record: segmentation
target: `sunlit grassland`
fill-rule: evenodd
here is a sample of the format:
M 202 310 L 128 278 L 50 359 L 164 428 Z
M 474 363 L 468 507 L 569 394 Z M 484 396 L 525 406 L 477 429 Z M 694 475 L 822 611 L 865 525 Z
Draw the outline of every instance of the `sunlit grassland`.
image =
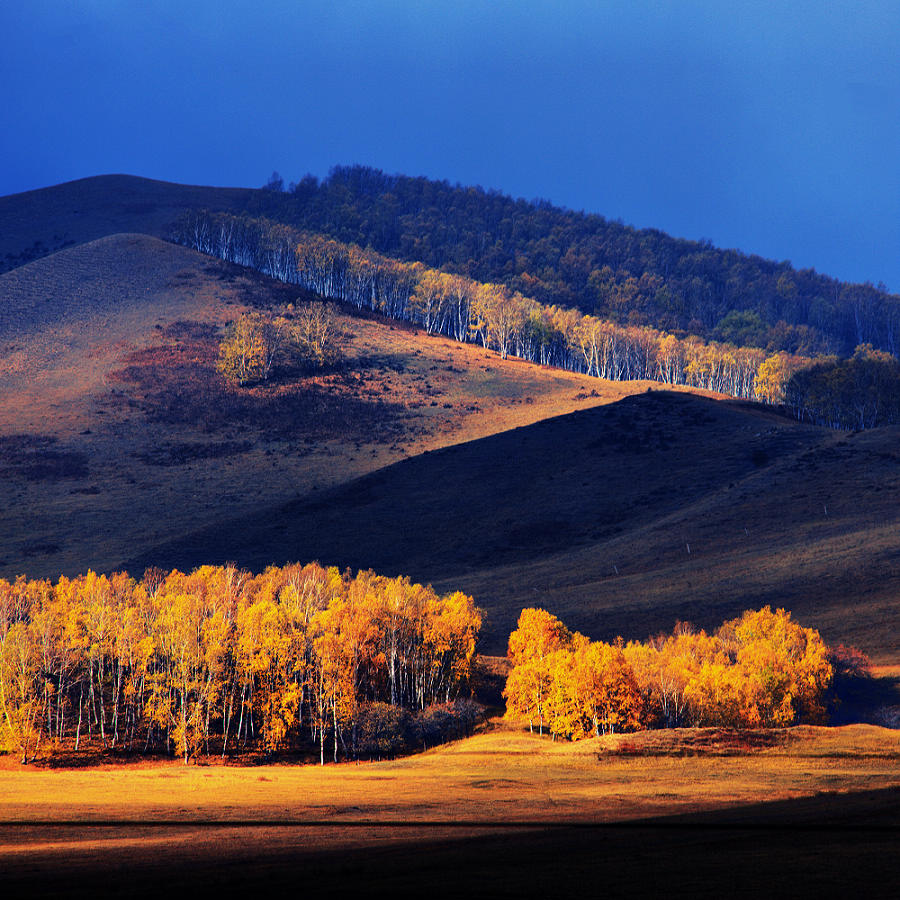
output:
M 182 765 L 175 762 L 145 762 L 66 769 L 4 766 L 0 813 L 3 821 L 99 822 L 123 819 L 134 823 L 212 821 L 309 821 L 390 823 L 415 822 L 605 822 L 714 809 L 808 796 L 825 791 L 855 792 L 900 785 L 900 737 L 896 731 L 863 725 L 828 728 L 805 726 L 771 732 L 729 733 L 704 728 L 608 736 L 574 743 L 558 742 L 494 721 L 483 734 L 399 760 L 318 766 L 269 765 L 265 766 Z
M 327 895 L 365 889 L 367 896 L 418 896 L 426 885 L 431 896 L 458 896 L 461 890 L 520 897 L 530 889 L 578 891 L 601 871 L 608 890 L 648 896 L 671 882 L 696 896 L 755 896 L 776 884 L 794 897 L 816 885 L 865 887 L 867 897 L 891 897 L 900 803 L 899 733 L 870 726 L 743 732 L 691 729 L 609 736 L 575 743 L 557 742 L 495 721 L 477 736 L 400 760 L 324 766 L 190 766 L 161 762 L 40 770 L 7 764 L 0 775 L 0 884 L 36 896 L 158 895 L 162 889 L 215 891 L 219 897 L 244 896 L 250 883 L 285 890 L 311 884 Z
M 332 372 L 244 390 L 223 387 L 213 372 L 221 328 L 247 307 L 285 304 L 296 300 L 301 291 L 145 235 L 113 235 L 36 261 L 0 277 L 5 316 L 0 321 L 0 458 L 3 528 L 0 537 L 0 572 L 4 577 L 72 575 L 91 567 L 108 572 L 166 540 L 232 517 L 266 509 L 338 485 L 404 458 L 600 403 L 609 403 L 646 388 L 643 384 L 604 384 L 584 376 L 499 360 L 496 354 L 372 317 L 339 315 L 346 363 Z

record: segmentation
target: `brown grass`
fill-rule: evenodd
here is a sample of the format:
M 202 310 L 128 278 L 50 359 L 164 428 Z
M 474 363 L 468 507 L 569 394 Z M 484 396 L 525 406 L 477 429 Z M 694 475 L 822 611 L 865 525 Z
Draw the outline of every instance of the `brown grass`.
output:
M 9 314 L 0 327 L 4 366 L 0 374 L 0 439 L 51 452 L 61 459 L 86 461 L 78 478 L 29 480 L 24 467 L 38 461 L 34 450 L 0 462 L 8 476 L 0 485 L 4 529 L 0 530 L 0 576 L 46 576 L 115 568 L 171 537 L 315 493 L 421 452 L 538 421 L 547 416 L 617 399 L 638 388 L 632 385 L 599 386 L 594 380 L 500 360 L 484 350 L 417 333 L 413 328 L 372 317 L 342 317 L 347 365 L 331 372 L 250 389 L 230 389 L 214 371 L 218 330 L 244 308 L 296 301 L 298 290 L 144 235 L 116 235 L 73 248 L 0 276 L 0 290 Z
M 0 817 L 4 820 L 179 822 L 269 820 L 390 823 L 424 821 L 456 822 L 613 821 L 729 807 L 812 795 L 823 790 L 859 791 L 900 785 L 898 732 L 864 725 L 829 728 L 806 726 L 769 732 L 728 732 L 712 729 L 686 729 L 612 736 L 573 743 L 555 742 L 494 720 L 483 734 L 397 761 L 300 767 L 289 765 L 239 767 L 218 765 L 186 767 L 176 761 L 47 770 L 17 765 L 6 759 Z
M 872 896 L 883 896 L 900 825 L 896 733 L 865 726 L 787 729 L 736 756 L 715 751 L 735 736 L 704 729 L 630 735 L 564 745 L 496 723 L 492 729 L 467 740 L 400 761 L 324 767 L 184 767 L 175 762 L 46 772 L 7 764 L 0 799 L 0 829 L 0 882 L 38 897 L 61 891 L 79 896 L 125 890 L 143 896 L 173 887 L 212 890 L 226 897 L 301 882 L 327 892 L 366 889 L 367 893 L 411 896 L 425 885 L 442 897 L 463 889 L 519 895 L 530 886 L 574 890 L 600 868 L 609 867 L 606 887 L 642 893 L 673 879 L 699 896 L 727 890 L 736 895 L 755 893 L 774 878 L 793 895 L 821 876 L 831 886 L 873 886 Z M 732 883 L 739 871 L 747 881 Z

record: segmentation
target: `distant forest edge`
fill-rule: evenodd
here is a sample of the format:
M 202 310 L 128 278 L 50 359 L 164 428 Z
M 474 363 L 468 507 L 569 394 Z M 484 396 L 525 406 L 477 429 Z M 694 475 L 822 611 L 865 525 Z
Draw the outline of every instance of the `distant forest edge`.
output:
M 771 353 L 757 346 L 741 346 L 742 334 L 757 314 L 732 312 L 725 318 L 733 341 L 704 341 L 695 334 L 670 334 L 647 325 L 623 324 L 568 307 L 543 304 L 501 283 L 482 283 L 466 276 L 394 259 L 372 250 L 301 231 L 267 219 L 197 210 L 185 213 L 171 229 L 171 240 L 207 254 L 255 269 L 284 282 L 297 284 L 323 297 L 420 325 L 429 334 L 439 333 L 460 341 L 477 342 L 500 353 L 611 380 L 656 380 L 667 384 L 692 386 L 742 398 L 787 405 L 798 418 L 835 428 L 861 429 L 900 421 L 900 363 L 889 353 L 874 349 L 871 344 L 859 345 L 848 361 L 831 354 L 813 359 L 779 350 Z
M 267 191 L 256 193 L 247 212 L 400 259 L 468 276 L 478 282 L 498 282 L 545 305 L 568 306 L 621 324 L 648 325 L 665 331 L 801 355 L 832 353 L 847 356 L 861 343 L 897 355 L 900 350 L 900 296 L 889 294 L 882 285 L 844 283 L 809 269 L 795 270 L 791 264 L 713 247 L 710 242 L 677 239 L 655 229 L 636 229 L 598 215 L 561 209 L 545 201 L 515 200 L 497 191 L 381 172 L 365 166 L 334 167 L 324 181 L 308 175 L 285 191 L 282 179 L 274 172 Z

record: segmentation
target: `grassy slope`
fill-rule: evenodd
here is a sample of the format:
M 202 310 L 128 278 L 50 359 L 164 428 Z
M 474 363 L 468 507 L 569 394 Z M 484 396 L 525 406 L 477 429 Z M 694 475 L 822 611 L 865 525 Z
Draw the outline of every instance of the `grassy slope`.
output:
M 0 820 L 103 821 L 109 819 L 138 821 L 309 821 L 393 823 L 412 822 L 606 822 L 697 811 L 813 795 L 840 774 L 842 788 L 855 791 L 900 785 L 896 756 L 900 742 L 896 731 L 864 724 L 825 729 L 811 726 L 739 733 L 709 729 L 687 729 L 609 736 L 578 742 L 555 742 L 493 719 L 485 731 L 470 738 L 393 761 L 351 763 L 325 766 L 223 766 L 184 766 L 178 760 L 53 769 L 3 762 L 5 790 L 0 801 Z
M 238 188 L 220 188 L 182 185 L 123 175 L 105 175 L 69 182 L 56 186 L 0 197 L 0 272 L 65 248 L 116 233 L 138 232 L 161 237 L 184 208 L 241 211 L 253 195 L 253 190 Z
M 709 628 L 747 608 L 767 603 L 789 607 L 801 621 L 821 628 L 828 641 L 854 642 L 885 663 L 900 656 L 900 528 L 900 479 L 895 430 L 849 435 L 801 426 L 754 406 L 656 390 L 407 461 L 313 500 L 301 499 L 257 518 L 243 518 L 154 551 L 139 561 L 185 566 L 201 559 L 235 560 L 255 568 L 270 560 L 313 559 L 386 572 L 405 572 L 443 588 L 459 587 L 473 593 L 487 611 L 486 650 L 500 653 L 523 605 L 544 605 L 573 627 L 602 638 L 642 638 L 683 618 Z
M 583 377 L 500 361 L 493 353 L 418 334 L 413 329 L 374 318 L 340 317 L 347 353 L 346 369 L 251 390 L 230 390 L 214 372 L 218 331 L 244 307 L 297 300 L 298 290 L 148 236 L 113 235 L 54 254 L 0 276 L 0 360 L 0 576 L 45 576 L 116 567 L 167 539 L 228 518 L 278 506 L 417 453 L 625 396 L 641 386 L 599 384 Z
M 0 276 L 2 368 L 0 372 L 0 457 L 3 529 L 0 533 L 0 575 L 46 576 L 127 565 L 138 574 L 146 564 L 189 567 L 205 561 L 234 560 L 253 567 L 299 558 L 408 574 L 443 588 L 463 587 L 488 610 L 486 650 L 500 653 L 522 605 L 546 605 L 572 626 L 596 636 L 641 638 L 682 618 L 710 627 L 752 605 L 785 605 L 832 640 L 856 643 L 882 662 L 897 661 L 899 564 L 896 432 L 880 431 L 851 436 L 801 426 L 753 406 L 602 382 L 523 364 L 372 318 L 343 318 L 349 365 L 341 372 L 253 391 L 227 391 L 213 374 L 216 330 L 245 306 L 295 300 L 297 290 L 145 236 L 121 234 L 69 249 Z

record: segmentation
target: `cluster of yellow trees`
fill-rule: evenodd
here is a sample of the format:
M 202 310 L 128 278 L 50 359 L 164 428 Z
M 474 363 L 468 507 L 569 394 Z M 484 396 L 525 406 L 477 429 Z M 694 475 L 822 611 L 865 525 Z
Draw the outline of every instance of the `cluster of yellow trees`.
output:
M 315 302 L 307 302 L 288 306 L 280 315 L 254 310 L 242 314 L 229 326 L 221 343 L 217 369 L 230 381 L 243 385 L 267 380 L 279 366 L 297 366 L 316 369 L 335 362 L 341 356 L 337 341 L 334 311 L 331 305 Z
M 504 693 L 509 717 L 555 735 L 572 739 L 648 727 L 691 725 L 711 725 L 745 727 L 790 725 L 800 721 L 822 722 L 826 715 L 824 695 L 834 677 L 830 651 L 816 630 L 802 627 L 785 610 L 766 607 L 725 623 L 713 635 L 681 625 L 671 634 L 646 642 L 595 643 L 579 633 L 571 633 L 559 619 L 542 609 L 524 609 L 509 642 L 508 656 L 512 663 Z
M 91 572 L 73 579 L 0 581 L 0 738 L 3 748 L 17 752 L 24 762 L 34 759 L 43 742 L 77 748 L 86 736 L 107 749 L 174 751 L 187 762 L 200 752 L 316 746 L 323 764 L 327 739 L 336 762 L 340 751 L 349 758 L 366 749 L 367 729 L 377 731 L 389 717 L 384 708 L 416 711 L 451 702 L 469 680 L 482 616 L 470 597 L 458 592 L 443 596 L 404 577 L 389 578 L 363 571 L 354 576 L 315 564 L 271 567 L 256 577 L 233 566 L 204 566 L 189 574 L 149 570 L 140 582 L 121 572 L 108 577 Z

